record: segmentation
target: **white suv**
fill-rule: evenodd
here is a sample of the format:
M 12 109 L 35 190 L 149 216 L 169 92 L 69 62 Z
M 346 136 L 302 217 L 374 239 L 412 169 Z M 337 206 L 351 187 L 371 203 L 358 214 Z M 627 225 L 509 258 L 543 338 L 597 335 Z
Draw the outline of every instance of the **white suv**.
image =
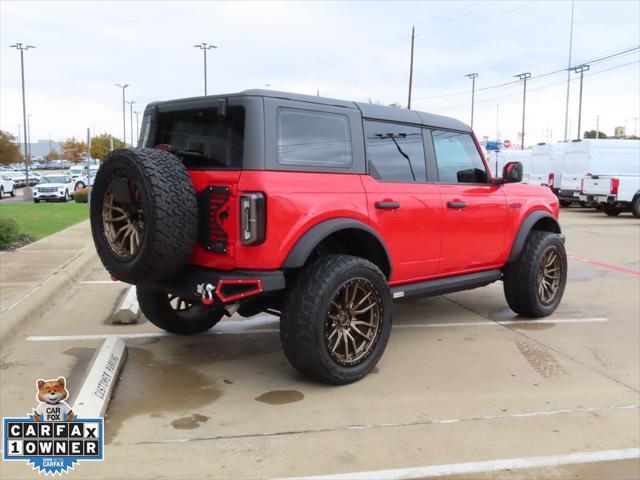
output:
M 9 175 L 4 174 L 0 174 L 0 200 L 3 200 L 5 193 L 9 193 L 11 197 L 15 197 L 15 188 L 13 180 Z
M 71 194 L 74 190 L 74 180 L 68 175 L 46 175 L 41 178 L 40 182 L 33 189 L 33 202 L 38 203 L 42 200 L 60 200 L 66 202 L 71 199 Z

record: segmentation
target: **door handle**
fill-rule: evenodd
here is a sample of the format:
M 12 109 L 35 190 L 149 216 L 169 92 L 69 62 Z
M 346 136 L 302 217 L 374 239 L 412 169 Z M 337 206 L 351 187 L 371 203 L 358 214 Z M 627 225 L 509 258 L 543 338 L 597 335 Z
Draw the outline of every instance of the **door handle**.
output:
M 399 202 L 389 201 L 378 201 L 376 202 L 375 203 L 375 208 L 378 209 L 397 209 L 401 206 Z
M 466 207 L 466 203 L 461 201 L 451 201 L 446 203 L 448 208 L 461 209 Z

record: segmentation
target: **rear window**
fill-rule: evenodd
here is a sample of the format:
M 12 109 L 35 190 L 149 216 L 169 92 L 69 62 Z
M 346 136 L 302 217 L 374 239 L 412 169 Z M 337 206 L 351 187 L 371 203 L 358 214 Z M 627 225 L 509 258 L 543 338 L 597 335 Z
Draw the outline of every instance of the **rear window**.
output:
M 349 167 L 352 162 L 352 150 L 349 120 L 346 115 L 286 108 L 280 108 L 277 114 L 277 142 L 278 162 L 283 165 L 292 165 L 316 167 Z
M 243 107 L 234 106 L 228 108 L 224 117 L 219 115 L 216 108 L 207 108 L 158 113 L 156 128 L 156 138 L 153 146 L 160 144 L 167 144 L 171 146 L 171 151 L 181 159 L 187 168 L 196 169 L 200 168 L 215 169 L 238 169 L 242 167 L 245 114 Z

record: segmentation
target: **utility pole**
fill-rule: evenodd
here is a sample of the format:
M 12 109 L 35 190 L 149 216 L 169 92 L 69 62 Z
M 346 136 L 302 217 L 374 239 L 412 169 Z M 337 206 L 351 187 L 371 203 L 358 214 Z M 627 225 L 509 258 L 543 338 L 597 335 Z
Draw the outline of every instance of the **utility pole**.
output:
M 478 76 L 478 73 L 473 73 L 465 75 L 466 77 L 471 78 L 472 82 L 472 88 L 471 107 L 471 129 L 473 129 L 474 112 L 474 108 L 475 86 L 475 80 Z
M 20 150 L 22 148 L 21 133 L 21 126 L 22 125 L 18 124 L 18 145 Z M 24 157 L 26 158 L 26 152 L 23 152 Z
M 126 123 L 125 102 L 125 89 L 130 85 L 128 84 L 113 84 L 116 86 L 122 89 L 122 107 L 123 129 L 123 142 L 125 149 L 126 147 Z
M 140 139 L 139 138 L 139 133 L 140 135 L 139 128 L 139 117 L 138 119 L 139 114 L 144 113 L 142 112 L 134 111 L 134 113 L 136 116 L 136 138 Z
M 204 95 L 207 96 L 207 50 L 216 49 L 218 46 L 208 44 L 205 42 L 201 42 L 203 43 L 194 46 L 195 48 L 199 48 L 203 51 L 204 67 Z
M 583 73 L 589 70 L 589 65 L 583 64 L 573 68 L 574 72 L 580 74 L 580 80 L 579 101 L 578 124 L 578 132 L 577 139 L 581 139 L 581 116 L 582 104 L 583 82 Z
M 133 112 L 132 107 L 133 109 L 133 104 L 137 103 L 136 101 L 132 100 L 131 101 L 127 101 L 127 102 L 130 106 L 130 130 L 131 146 L 135 148 L 136 144 L 134 144 L 134 138 L 135 138 L 133 134 Z
M 408 92 L 408 98 L 407 109 L 411 109 L 412 85 L 413 75 L 414 53 L 415 30 L 415 26 L 412 26 L 411 44 L 410 63 L 409 87 Z
M 596 117 L 596 139 L 600 138 L 599 137 L 599 120 L 600 116 L 598 114 Z
M 569 52 L 567 72 L 566 100 L 565 111 L 564 139 L 564 142 L 568 140 L 569 105 L 570 83 L 571 64 L 572 52 L 573 29 L 574 17 L 574 12 L 575 0 L 572 0 L 571 7 L 570 35 L 569 44 Z
M 523 81 L 524 86 L 523 91 L 523 98 L 522 119 L 521 142 L 521 150 L 524 150 L 525 128 L 525 117 L 526 95 L 526 89 L 527 79 L 531 77 L 531 73 L 527 72 L 519 74 L 513 76 L 519 78 L 519 80 Z
M 26 132 L 27 128 L 26 100 L 25 93 L 24 62 L 24 51 L 35 47 L 36 46 L 29 45 L 23 46 L 23 43 L 17 43 L 9 47 L 14 48 L 20 51 L 21 69 L 22 94 L 23 114 L 23 123 L 25 131 L 24 139 L 25 143 L 24 150 L 25 160 L 26 176 L 26 180 L 27 186 L 29 183 L 29 163 L 27 159 L 30 158 L 30 154 L 27 142 L 27 136 Z

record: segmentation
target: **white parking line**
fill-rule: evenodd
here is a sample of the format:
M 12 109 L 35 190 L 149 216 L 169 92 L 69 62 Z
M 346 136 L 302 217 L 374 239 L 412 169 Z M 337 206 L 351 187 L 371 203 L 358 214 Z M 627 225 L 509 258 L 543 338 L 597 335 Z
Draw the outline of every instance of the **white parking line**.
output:
M 640 458 L 640 448 L 626 448 L 628 449 L 581 452 L 560 455 L 516 458 L 452 464 L 435 465 L 407 468 L 338 474 L 301 477 L 291 477 L 287 480 L 295 478 L 302 480 L 368 480 L 374 478 L 378 480 L 392 480 L 425 478 L 459 474 L 473 474 L 511 469 L 539 468 L 544 467 L 633 459 Z
M 489 321 L 467 322 L 432 323 L 418 324 L 395 324 L 393 329 L 439 328 L 462 327 L 492 327 L 508 325 L 553 324 L 567 324 L 608 322 L 607 317 L 592 317 L 594 318 L 571 319 L 548 319 L 503 321 L 497 322 Z M 245 321 L 237 321 L 223 322 L 214 329 L 207 332 L 202 335 L 224 335 L 278 333 L 278 328 L 252 328 L 261 325 L 277 324 L 277 317 L 265 316 Z M 104 339 L 111 334 L 89 334 L 85 335 L 39 336 L 27 336 L 26 341 L 59 341 L 92 340 Z M 160 331 L 156 332 L 130 333 L 116 335 L 124 339 L 148 338 L 170 336 L 175 336 L 169 333 Z

